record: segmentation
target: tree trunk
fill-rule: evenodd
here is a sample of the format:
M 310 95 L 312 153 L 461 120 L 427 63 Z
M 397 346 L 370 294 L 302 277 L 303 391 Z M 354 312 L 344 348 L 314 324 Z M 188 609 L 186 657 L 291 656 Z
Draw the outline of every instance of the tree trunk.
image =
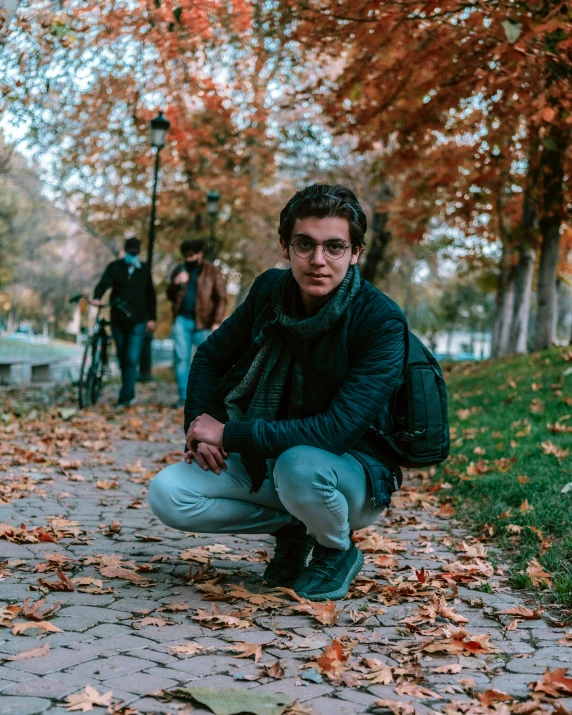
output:
M 540 222 L 539 226 L 542 239 L 538 280 L 538 308 L 534 349 L 540 350 L 548 347 L 555 342 L 557 312 L 556 273 L 560 250 L 560 230 L 564 212 L 563 189 L 563 160 L 569 141 L 569 129 L 565 126 L 553 129 L 550 136 L 544 139 L 539 168 L 540 192 L 540 204 L 539 208 Z
M 387 230 L 387 226 L 389 215 L 387 212 L 380 212 L 376 211 L 374 215 L 372 229 L 372 238 L 365 254 L 365 259 L 361 271 L 363 278 L 373 284 L 385 257 L 387 247 L 391 239 L 391 232 Z
M 510 329 L 514 303 L 515 273 L 515 268 L 513 264 L 513 253 L 512 248 L 506 240 L 503 244 L 503 251 L 501 259 L 501 266 L 497 291 L 497 307 L 492 339 L 491 356 L 496 357 L 507 354 L 509 349 Z
M 519 251 L 520 256 L 516 271 L 514 308 L 509 345 L 509 353 L 526 353 L 532 291 L 536 253 L 532 246 L 521 244 Z

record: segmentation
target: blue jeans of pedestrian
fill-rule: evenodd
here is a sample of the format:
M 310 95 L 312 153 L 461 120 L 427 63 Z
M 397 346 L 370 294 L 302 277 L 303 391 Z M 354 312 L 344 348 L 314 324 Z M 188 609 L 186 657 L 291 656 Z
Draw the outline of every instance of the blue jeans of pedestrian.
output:
M 112 322 L 111 328 L 116 347 L 117 358 L 121 372 L 122 383 L 119 395 L 118 402 L 126 402 L 135 398 L 135 381 L 138 370 L 142 348 L 146 333 L 146 322 L 141 322 L 130 326 Z
M 192 532 L 220 534 L 235 533 L 271 533 L 286 525 L 302 522 L 310 535 L 314 536 L 320 545 L 345 550 L 350 546 L 349 530 L 360 529 L 374 522 L 384 509 L 372 505 L 369 481 L 360 462 L 348 454 L 338 456 L 318 448 L 307 446 L 297 446 L 289 449 L 277 458 L 272 478 L 266 478 L 258 492 L 251 492 L 251 481 L 239 455 L 231 452 L 226 461 L 227 468 L 218 474 L 204 470 L 194 462 L 189 464 L 183 461 L 169 466 L 158 473 L 150 483 L 148 498 L 151 509 L 162 522 L 175 529 Z
M 207 329 L 198 330 L 193 319 L 179 315 L 175 319 L 172 330 L 172 336 L 174 343 L 174 363 L 175 373 L 179 396 L 182 401 L 186 398 L 186 390 L 188 377 L 193 351 L 210 336 L 211 330 Z

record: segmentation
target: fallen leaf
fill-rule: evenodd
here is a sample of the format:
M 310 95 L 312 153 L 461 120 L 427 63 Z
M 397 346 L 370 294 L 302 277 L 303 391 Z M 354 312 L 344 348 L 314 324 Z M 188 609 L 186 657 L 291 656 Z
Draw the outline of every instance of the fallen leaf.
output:
M 461 672 L 463 666 L 460 664 L 449 664 L 445 665 L 434 668 L 432 672 L 436 673 L 451 674 L 457 674 Z
M 262 645 L 258 644 L 253 644 L 242 642 L 227 647 L 226 650 L 237 652 L 239 654 L 232 657 L 239 658 L 246 658 L 253 657 L 255 663 L 258 663 L 262 655 Z
M 498 701 L 507 702 L 511 702 L 514 698 L 514 697 L 506 693 L 493 689 L 488 689 L 479 695 L 479 699 L 484 707 L 490 707 L 493 703 Z
M 542 617 L 544 610 L 542 609 L 530 609 L 522 605 L 510 608 L 497 612 L 501 615 L 508 615 L 517 616 L 521 619 L 538 619 Z
M 73 592 L 74 588 L 73 584 L 69 578 L 65 575 L 61 569 L 56 569 L 56 574 L 59 580 L 51 581 L 42 578 L 38 579 L 38 583 L 52 591 Z
M 374 701 L 372 705 L 375 707 L 387 709 L 396 715 L 415 715 L 415 709 L 412 703 L 400 701 L 396 701 L 387 699 L 379 699 Z
M 33 621 L 31 622 L 21 622 L 12 624 L 12 633 L 15 635 L 19 635 L 24 632 L 31 629 L 37 629 L 48 632 L 62 632 L 64 631 L 48 621 Z
M 422 699 L 430 698 L 437 699 L 443 699 L 443 696 L 429 689 L 414 683 L 402 682 L 393 689 L 397 695 L 408 695 Z
M 572 694 L 572 678 L 566 678 L 567 667 L 555 669 L 553 672 L 548 667 L 544 675 L 542 680 L 535 683 L 534 688 L 535 692 L 542 691 L 554 697 L 558 697 L 564 694 Z
M 566 633 L 562 639 L 557 642 L 560 643 L 558 644 L 572 647 L 572 632 L 568 632 L 570 633 Z
M 544 586 L 551 587 L 552 583 L 550 574 L 543 570 L 542 566 L 538 562 L 536 558 L 532 558 L 526 570 L 534 586 Z
M 151 585 L 154 583 L 136 572 L 121 566 L 104 566 L 99 569 L 102 576 L 109 578 L 116 578 L 123 579 L 138 585 L 147 586 Z
M 184 655 L 193 656 L 206 651 L 206 647 L 193 641 L 188 642 L 183 644 L 172 646 L 168 646 L 171 651 L 178 654 Z
M 25 617 L 32 620 L 43 621 L 55 615 L 61 606 L 61 601 L 59 601 L 55 604 L 42 610 L 45 604 L 45 598 L 35 602 L 30 602 L 30 598 L 28 596 L 23 603 L 23 608 L 22 612 Z
M 51 644 L 47 643 L 43 646 L 39 647 L 30 649 L 19 653 L 19 654 L 11 656 L 5 658 L 5 660 L 10 661 L 16 661 L 29 659 L 39 657 L 45 655 L 49 652 Z
M 96 482 L 97 488 L 104 490 L 113 490 L 119 488 L 119 480 L 100 480 Z
M 70 711 L 80 711 L 84 712 L 93 711 L 93 705 L 107 707 L 111 705 L 112 695 L 112 690 L 104 694 L 100 694 L 97 690 L 90 685 L 87 685 L 84 690 L 79 693 L 73 694 L 66 697 L 67 703 L 64 707 Z

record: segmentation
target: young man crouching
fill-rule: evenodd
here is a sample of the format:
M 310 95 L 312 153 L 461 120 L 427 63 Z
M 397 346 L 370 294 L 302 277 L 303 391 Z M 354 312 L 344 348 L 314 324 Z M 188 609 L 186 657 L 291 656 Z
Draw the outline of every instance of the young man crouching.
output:
M 384 432 L 391 430 L 390 398 L 402 379 L 405 355 L 406 321 L 396 304 L 360 276 L 357 264 L 367 226 L 366 217 L 354 194 L 348 188 L 323 184 L 310 186 L 298 192 L 281 212 L 279 230 L 282 255 L 292 264 L 289 270 L 270 269 L 257 277 L 244 303 L 198 348 L 188 379 L 184 421 L 188 450 L 184 461 L 162 470 L 151 482 L 148 498 L 153 512 L 168 526 L 185 531 L 208 533 L 270 533 L 276 537 L 275 552 L 263 575 L 270 586 L 290 586 L 301 596 L 314 601 L 343 598 L 363 564 L 363 556 L 350 539 L 351 531 L 373 523 L 390 502 L 390 495 L 400 485 L 401 473 L 374 445 L 372 425 Z M 313 545 L 312 560 L 305 564 Z

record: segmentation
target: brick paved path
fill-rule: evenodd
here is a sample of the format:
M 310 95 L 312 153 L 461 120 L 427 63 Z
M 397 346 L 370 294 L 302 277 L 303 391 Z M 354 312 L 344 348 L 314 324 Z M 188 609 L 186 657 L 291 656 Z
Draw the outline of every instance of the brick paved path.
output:
M 91 685 L 140 712 L 173 713 L 190 705 L 178 699 L 166 704 L 149 694 L 190 684 L 284 693 L 317 715 L 341 715 L 385 711 L 375 700 L 411 703 L 415 712 L 463 712 L 473 703 L 471 712 L 495 712 L 478 703 L 480 693 L 493 688 L 521 700 L 530 700 L 529 683 L 541 679 L 545 670 L 572 666 L 572 648 L 558 644 L 567 631 L 548 616 L 521 620 L 514 631 L 505 629 L 514 617 L 497 612 L 520 605 L 535 606 L 509 590 L 500 573 L 493 575 L 482 546 L 439 513 L 435 496 L 420 488 L 420 479 L 410 477 L 402 494 L 375 528 L 361 534 L 367 565 L 334 625 L 324 625 L 283 594 L 262 589 L 260 579 L 272 541 L 269 537 L 186 535 L 162 526 L 151 514 L 145 499 L 147 481 L 181 445 L 180 413 L 164 407 L 176 397 L 169 386 L 147 388 L 142 404 L 118 414 L 109 405 L 72 416 L 47 409 L 18 423 L 9 419 L 0 431 L 1 483 L 13 486 L 0 501 L 0 522 L 16 528 L 0 539 L 0 608 L 46 597 L 47 605 L 61 601 L 61 609 L 47 621 L 62 630 L 45 634 L 34 629 L 12 636 L 13 623 L 31 623 L 20 613 L 6 616 L 0 632 L 0 714 L 65 713 L 66 697 Z M 351 657 L 329 671 L 327 662 L 301 669 L 309 661 L 315 661 L 336 638 Z M 463 626 L 475 639 L 457 635 L 457 647 L 444 645 L 446 653 L 430 646 L 455 641 L 456 625 L 438 605 L 442 594 L 448 607 L 469 620 Z M 259 663 L 227 650 L 235 640 L 264 646 Z M 275 593 L 286 602 L 268 602 L 224 594 L 240 583 L 252 593 Z M 212 608 L 246 621 L 247 628 L 222 627 L 213 631 Z M 9 661 L 7 657 L 47 644 L 51 647 L 45 656 Z M 73 591 L 50 592 L 38 581 L 58 581 L 70 579 Z M 208 556 L 213 570 L 201 580 L 189 581 L 189 571 L 204 568 Z M 177 653 L 172 647 L 191 642 L 202 646 L 194 656 Z M 285 674 L 275 679 L 267 671 L 279 660 Z M 445 664 L 457 664 L 456 672 L 434 672 Z M 486 634 L 497 652 L 493 652 L 479 635 Z M 414 712 L 393 702 L 394 712 Z M 559 702 L 571 710 L 572 695 Z M 210 712 L 194 703 L 194 714 Z

